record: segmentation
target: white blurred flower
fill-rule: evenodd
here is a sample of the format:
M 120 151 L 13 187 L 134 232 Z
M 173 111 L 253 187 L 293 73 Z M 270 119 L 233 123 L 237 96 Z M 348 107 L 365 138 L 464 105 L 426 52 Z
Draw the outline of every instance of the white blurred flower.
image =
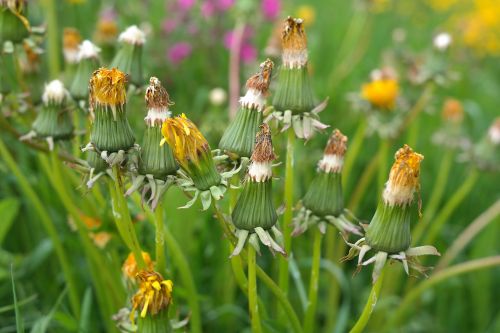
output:
M 218 87 L 211 90 L 209 94 L 209 99 L 212 105 L 216 106 L 220 106 L 224 104 L 226 102 L 227 98 L 227 92 L 222 88 Z
M 452 42 L 452 38 L 450 34 L 446 33 L 440 33 L 434 37 L 433 43 L 435 48 L 440 51 L 445 51 L 450 46 Z

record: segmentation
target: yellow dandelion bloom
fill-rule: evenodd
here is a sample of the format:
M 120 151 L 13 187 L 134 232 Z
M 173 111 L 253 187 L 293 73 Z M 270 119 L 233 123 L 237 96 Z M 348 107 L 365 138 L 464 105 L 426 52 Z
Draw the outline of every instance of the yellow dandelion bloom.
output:
M 181 116 L 173 117 L 166 120 L 165 121 L 162 126 L 162 134 L 164 138 L 160 144 L 168 143 L 172 150 L 177 161 L 184 169 L 188 169 L 188 163 L 191 162 L 196 166 L 200 156 L 203 153 L 209 152 L 209 144 L 205 138 L 193 122 L 187 118 L 183 113 Z
M 361 96 L 366 100 L 376 107 L 383 109 L 392 109 L 395 105 L 395 103 L 399 93 L 399 87 L 398 83 L 395 79 L 387 78 L 383 78 L 381 79 L 375 80 L 362 86 Z
M 123 265 L 122 268 L 123 275 L 131 279 L 134 279 L 138 273 L 139 272 L 138 267 L 136 260 L 136 259 L 133 253 L 130 253 Z M 148 270 L 153 270 L 154 268 L 154 264 L 148 252 L 142 252 L 142 256 Z
M 153 271 L 145 271 L 143 270 L 138 273 L 136 277 L 139 283 L 139 289 L 136 294 L 132 298 L 132 302 L 133 308 L 130 316 L 132 321 L 136 310 L 140 308 L 140 317 L 143 318 L 149 313 L 151 315 L 155 315 L 170 305 L 172 298 L 173 282 L 170 280 L 164 280 L 162 276 L 158 273 Z
M 67 27 L 63 29 L 63 48 L 66 50 L 78 50 L 78 47 L 82 40 L 82 38 L 78 30 L 73 28 Z
M 116 106 L 125 104 L 126 100 L 126 91 L 127 75 L 116 68 L 110 69 L 104 68 L 100 68 L 93 73 L 89 83 L 90 102 L 93 105 L 97 104 L 107 106 Z

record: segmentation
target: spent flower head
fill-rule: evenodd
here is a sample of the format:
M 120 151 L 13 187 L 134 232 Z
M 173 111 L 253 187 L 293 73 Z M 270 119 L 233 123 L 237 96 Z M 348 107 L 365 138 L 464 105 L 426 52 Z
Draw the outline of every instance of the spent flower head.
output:
M 410 225 L 414 210 L 414 193 L 419 190 L 420 166 L 424 156 L 413 151 L 408 145 L 405 145 L 395 153 L 395 161 L 391 169 L 382 198 L 372 219 L 366 230 L 366 235 L 353 244 L 346 241 L 351 248 L 344 260 L 351 259 L 358 255 L 358 268 L 374 262 L 373 283 L 377 280 L 388 258 L 402 262 L 405 272 L 409 275 L 409 266 L 421 272 L 425 272 L 426 268 L 419 264 L 416 257 L 423 255 L 440 255 L 434 246 L 422 246 L 411 248 L 411 238 Z M 364 257 L 370 251 L 375 251 L 375 256 L 363 262 Z M 418 209 L 420 214 L 420 200 L 418 200 Z
M 68 64 L 74 64 L 78 63 L 79 59 L 79 45 L 82 39 L 80 32 L 74 28 L 66 27 L 63 31 L 63 53 L 65 60 Z
M 139 285 L 139 289 L 132 298 L 132 303 L 131 320 L 133 321 L 136 310 L 139 310 L 139 318 L 145 318 L 148 316 L 154 317 L 163 311 L 167 311 L 172 301 L 173 282 L 170 280 L 165 280 L 159 273 L 152 270 L 142 270 L 137 273 L 135 277 Z

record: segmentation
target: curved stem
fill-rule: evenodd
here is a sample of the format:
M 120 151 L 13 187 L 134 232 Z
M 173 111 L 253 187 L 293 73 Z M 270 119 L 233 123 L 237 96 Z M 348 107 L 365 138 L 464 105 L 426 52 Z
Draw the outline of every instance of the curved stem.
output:
M 367 301 L 361 315 L 354 326 L 350 331 L 350 333 L 359 333 L 363 331 L 367 324 L 369 320 L 377 302 L 379 297 L 382 284 L 385 273 L 386 268 L 384 268 L 381 273 L 379 277 L 373 286 L 371 290 Z
M 466 177 L 465 181 L 462 184 L 459 189 L 456 190 L 453 196 L 449 199 L 447 203 L 440 212 L 434 220 L 428 233 L 424 239 L 423 244 L 432 244 L 444 225 L 448 220 L 451 215 L 460 204 L 466 197 L 472 189 L 476 182 L 479 177 L 479 173 L 477 170 L 473 169 Z
M 451 246 L 448 249 L 444 256 L 440 260 L 437 265 L 436 271 L 442 270 L 445 267 L 459 254 L 461 250 L 465 248 L 476 235 L 480 232 L 500 215 L 500 198 L 491 206 L 471 223 L 455 240 Z
M 293 202 L 294 180 L 294 154 L 295 134 L 292 128 L 289 128 L 287 135 L 287 151 L 286 156 L 284 197 L 285 207 L 285 211 L 283 216 L 283 220 L 281 225 L 284 238 L 284 248 L 286 253 L 290 253 L 292 240 L 290 227 L 293 216 Z M 286 296 L 288 294 L 289 280 L 289 275 L 288 262 L 287 258 L 280 257 L 279 262 L 279 286 Z
M 426 290 L 441 282 L 446 280 L 449 278 L 470 272 L 496 266 L 500 266 L 500 256 L 493 256 L 463 263 L 444 269 L 432 275 L 429 279 L 425 280 L 407 294 L 399 306 L 390 320 L 387 326 L 388 329 L 393 327 L 399 323 L 403 319 L 408 307 L 412 306 L 421 294 Z
M 80 304 L 78 291 L 76 281 L 58 233 L 42 202 L 37 195 L 20 169 L 5 145 L 2 139 L 0 137 L 0 154 L 8 167 L 14 175 L 21 190 L 24 194 L 31 202 L 36 213 L 45 230 L 50 238 L 62 269 L 66 281 L 68 285 L 69 299 L 72 311 L 75 317 L 79 318 L 80 314 Z
M 163 202 L 160 201 L 156 208 L 154 216 L 155 226 L 155 241 L 156 263 L 156 270 L 162 274 L 166 273 L 166 264 L 164 244 L 164 225 Z
M 448 179 L 453 159 L 453 153 L 451 150 L 447 150 L 441 161 L 440 166 L 433 188 L 431 192 L 432 193 L 428 203 L 425 208 L 423 218 L 421 222 L 417 224 L 413 232 L 412 238 L 413 240 L 413 244 L 418 244 L 418 242 L 422 236 L 423 232 L 426 230 L 428 225 L 433 218 L 440 203 L 444 193 Z
M 317 303 L 318 294 L 319 276 L 321 256 L 321 247 L 322 235 L 319 230 L 315 230 L 315 234 L 313 244 L 313 254 L 309 290 L 309 299 L 306 310 L 304 322 L 304 332 L 309 333 L 313 333 L 315 326 L 315 318 Z
M 252 331 L 254 333 L 262 333 L 262 329 L 261 325 L 258 305 L 257 301 L 258 297 L 257 294 L 256 271 L 256 255 L 255 250 L 251 245 L 248 248 L 248 300 Z

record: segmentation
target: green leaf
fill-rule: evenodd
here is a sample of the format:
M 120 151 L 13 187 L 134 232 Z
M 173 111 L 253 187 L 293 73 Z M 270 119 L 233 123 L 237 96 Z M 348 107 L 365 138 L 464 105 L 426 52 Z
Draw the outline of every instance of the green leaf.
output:
M 16 320 L 16 329 L 18 333 L 20 333 L 24 332 L 24 325 L 17 301 L 17 297 L 16 292 L 14 278 L 13 270 L 13 266 L 11 266 L 11 280 L 13 296 L 14 307 Z
M 91 311 L 92 301 L 92 290 L 89 286 L 85 292 L 83 299 L 81 308 L 81 312 L 79 328 L 78 332 L 85 333 L 90 333 L 90 326 L 89 328 L 90 322 Z
M 56 310 L 59 306 L 62 300 L 66 294 L 67 292 L 67 288 L 65 288 L 59 296 L 50 312 L 47 315 L 40 318 L 36 320 L 30 332 L 33 333 L 43 333 L 47 332 L 47 330 Z
M 14 198 L 7 198 L 0 201 L 0 216 L 2 216 L 2 221 L 0 224 L 0 244 L 2 244 L 4 239 L 12 224 L 19 211 L 20 204 L 18 200 Z

